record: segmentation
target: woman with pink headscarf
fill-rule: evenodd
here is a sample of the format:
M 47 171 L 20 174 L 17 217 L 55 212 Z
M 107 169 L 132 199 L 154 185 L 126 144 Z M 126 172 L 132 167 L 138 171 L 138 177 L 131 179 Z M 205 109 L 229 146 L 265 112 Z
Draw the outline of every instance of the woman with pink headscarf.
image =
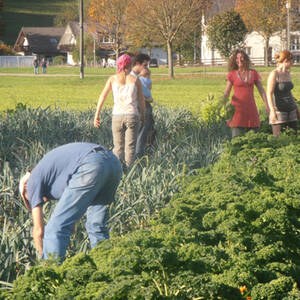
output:
M 113 152 L 127 168 L 131 166 L 135 158 L 135 148 L 140 125 L 144 123 L 145 115 L 145 103 L 140 80 L 136 77 L 130 74 L 132 65 L 130 55 L 123 54 L 117 61 L 118 70 L 116 75 L 111 76 L 108 80 L 99 98 L 94 119 L 94 126 L 99 129 L 100 125 L 100 111 L 110 91 L 112 90 L 114 103 L 112 114 L 112 130 L 114 147 Z

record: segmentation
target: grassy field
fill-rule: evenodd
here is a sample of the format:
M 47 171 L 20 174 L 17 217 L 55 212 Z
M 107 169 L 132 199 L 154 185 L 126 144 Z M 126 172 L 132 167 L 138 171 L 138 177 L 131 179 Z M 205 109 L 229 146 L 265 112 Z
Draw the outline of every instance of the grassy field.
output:
M 1 96 L 0 111 L 14 108 L 18 103 L 22 103 L 32 107 L 59 107 L 63 109 L 85 110 L 95 107 L 99 95 L 109 75 L 114 73 L 114 69 L 102 69 L 86 68 L 86 78 L 83 80 L 76 76 L 77 68 L 61 68 L 49 67 L 49 76 L 40 75 L 36 76 L 13 76 L 13 74 L 0 76 L 0 90 Z M 176 70 L 176 77 L 173 81 L 166 77 L 167 69 L 154 69 L 152 78 L 153 80 L 153 97 L 157 104 L 169 107 L 184 107 L 194 113 L 198 113 L 202 104 L 209 97 L 213 96 L 218 99 L 223 93 L 225 86 L 225 69 L 220 73 L 214 73 L 211 68 L 206 72 L 201 72 L 201 68 L 186 68 Z M 293 80 L 295 87 L 293 91 L 296 98 L 300 100 L 300 79 L 296 71 L 293 75 Z M 266 88 L 266 81 L 268 73 L 262 71 L 263 86 Z M 262 102 L 256 90 L 255 91 L 258 106 L 261 107 Z M 110 95 L 105 105 L 112 106 L 112 97 Z M 31 68 L 24 68 L 19 74 L 23 72 L 32 73 Z M 191 71 L 196 70 L 199 72 L 193 72 Z
M 195 74 L 218 73 L 222 73 L 227 72 L 227 66 L 212 66 L 190 67 L 181 67 L 175 66 L 174 71 L 175 75 Z M 50 66 L 47 70 L 47 74 L 69 74 L 74 75 L 79 74 L 79 67 L 69 66 Z M 110 75 L 115 73 L 115 68 L 108 68 L 104 69 L 102 68 L 86 67 L 83 72 L 88 75 Z M 0 73 L 15 74 L 33 74 L 33 69 L 30 67 L 23 67 L 21 68 L 0 68 Z M 163 66 L 157 68 L 151 68 L 152 75 L 167 75 L 168 71 L 167 67 Z M 269 73 L 274 67 L 255 66 L 254 68 L 261 73 Z M 300 73 L 300 66 L 295 66 L 292 71 L 292 72 L 296 74 Z
M 44 107 L 49 106 L 53 107 L 57 106 L 63 109 L 87 110 L 89 107 L 95 106 L 99 95 L 105 84 L 107 77 L 88 77 L 83 80 L 77 77 L 22 77 L 6 76 L 0 78 L 0 84 L 1 102 L 0 109 L 1 111 L 15 107 L 17 103 L 22 103 L 32 107 Z M 220 97 L 225 87 L 224 75 L 199 75 L 197 76 L 187 76 L 173 80 L 170 80 L 164 77 L 153 77 L 153 97 L 156 103 L 170 107 L 175 107 L 182 106 L 197 114 L 201 103 L 207 98 L 208 94 L 213 94 Z M 112 104 L 112 99 L 111 94 L 105 104 L 111 106 Z

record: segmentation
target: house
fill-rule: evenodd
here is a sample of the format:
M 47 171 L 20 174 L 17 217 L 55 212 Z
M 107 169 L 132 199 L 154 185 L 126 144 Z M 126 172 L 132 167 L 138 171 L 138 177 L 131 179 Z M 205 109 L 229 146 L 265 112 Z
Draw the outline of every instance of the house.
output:
M 23 27 L 20 31 L 17 39 L 14 46 L 14 50 L 20 55 L 33 55 L 41 57 L 54 57 L 58 55 L 62 55 L 62 53 L 57 47 L 60 40 L 64 32 L 65 28 L 55 27 Z
M 214 0 L 211 6 L 202 21 L 203 33 L 201 44 L 201 59 L 203 64 L 208 65 L 212 65 L 225 64 L 226 62 L 216 50 L 209 47 L 208 38 L 205 32 L 206 24 L 206 20 L 214 16 L 214 15 L 235 7 L 235 0 Z M 265 56 L 265 42 L 263 38 L 259 33 L 254 31 L 246 35 L 243 45 L 243 47 L 253 63 L 259 65 L 263 65 Z M 286 30 L 282 30 L 284 31 L 275 33 L 270 39 L 268 53 L 269 61 L 273 60 L 275 54 L 286 48 L 287 40 Z M 294 56 L 296 62 L 300 63 L 300 31 L 295 30 L 295 31 L 290 32 L 290 49 Z M 294 19 L 294 25 L 299 27 L 300 13 L 300 0 L 292 1 L 292 8 Z
M 23 27 L 20 32 L 16 42 L 14 48 L 19 55 L 27 56 L 30 55 L 42 57 L 54 57 L 58 55 L 67 55 L 67 64 L 75 65 L 72 54 L 80 37 L 80 26 L 78 22 L 69 22 L 65 28 L 49 27 Z M 92 24 L 84 23 L 83 27 L 85 36 L 90 36 L 94 41 L 94 53 L 95 53 L 102 58 L 107 66 L 114 66 L 115 61 L 110 59 L 109 58 L 115 55 L 114 46 L 114 40 L 103 26 L 96 24 Z M 150 58 L 156 58 L 159 65 L 168 65 L 167 52 L 160 47 L 154 47 L 151 49 L 141 48 L 140 52 L 150 54 Z M 127 50 L 124 48 L 121 53 Z M 176 59 L 175 52 L 173 59 Z
M 111 56 L 115 54 L 113 47 L 114 39 L 107 34 L 106 33 L 106 29 L 102 26 L 98 24 L 90 24 L 84 23 L 83 28 L 85 35 L 91 36 L 94 40 L 94 52 L 97 44 L 99 51 L 99 56 L 107 60 Z M 65 29 L 63 34 L 58 44 L 58 49 L 63 52 L 67 54 L 67 63 L 71 65 L 75 65 L 75 63 L 72 56 L 72 52 L 75 48 L 78 39 L 80 35 L 80 26 L 78 22 L 69 22 Z
M 259 33 L 254 31 L 246 35 L 245 39 L 243 43 L 243 48 L 250 58 L 252 62 L 256 65 L 264 65 L 265 53 L 265 42 L 263 37 Z M 209 47 L 207 35 L 205 33 L 202 37 L 201 48 L 201 53 L 202 63 L 205 65 L 219 65 L 226 64 L 226 62 L 218 52 L 218 51 Z M 286 48 L 286 31 L 284 31 L 275 33 L 270 39 L 269 42 L 268 56 L 269 61 L 274 61 L 275 54 Z M 294 56 L 294 61 L 299 64 L 300 60 L 300 31 L 294 31 L 290 33 L 291 41 L 290 50 Z

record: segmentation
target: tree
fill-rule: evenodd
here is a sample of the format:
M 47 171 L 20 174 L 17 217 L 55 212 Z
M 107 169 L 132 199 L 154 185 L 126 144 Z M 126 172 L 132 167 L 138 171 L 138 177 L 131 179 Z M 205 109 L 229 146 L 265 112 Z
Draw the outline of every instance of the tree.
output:
M 100 53 L 99 55 L 100 50 L 98 45 L 96 43 L 96 49 L 94 49 L 94 41 L 95 42 L 92 36 L 90 35 L 85 35 L 84 42 L 84 60 L 86 64 L 92 64 L 94 61 L 94 50 L 97 52 L 95 52 L 96 60 L 99 61 L 100 59 Z M 80 60 L 80 42 L 79 37 L 76 41 L 76 45 L 73 51 L 72 52 L 72 57 L 74 61 L 74 62 L 78 63 Z
M 246 26 L 249 31 L 256 31 L 264 38 L 265 44 L 265 65 L 267 66 L 269 63 L 269 41 L 273 34 L 283 29 L 286 25 L 285 0 L 237 0 L 235 10 L 239 12 Z
M 92 21 L 96 22 L 102 26 L 103 30 L 102 34 L 111 37 L 113 41 L 113 49 L 117 60 L 119 56 L 121 48 L 124 44 L 124 36 L 126 29 L 126 13 L 129 1 L 130 0 L 90 0 L 89 5 L 89 15 Z
M 5 55 L 15 55 L 15 52 L 12 47 L 3 43 L 0 43 L 0 56 Z
M 164 45 L 164 42 L 160 39 L 156 37 L 158 36 L 155 32 L 152 27 L 149 27 L 143 29 L 145 30 L 140 30 L 140 29 L 134 18 L 132 14 L 128 13 L 126 18 L 127 28 L 125 35 L 126 43 L 127 46 L 129 51 L 135 53 L 139 52 L 140 47 L 141 48 L 147 48 L 150 56 L 151 54 L 150 52 L 152 48 L 156 46 L 160 46 Z M 130 11 L 130 9 L 127 10 Z
M 208 24 L 207 31 L 208 38 L 209 42 L 211 48 L 218 50 L 221 55 L 225 58 L 229 58 L 234 48 L 238 47 L 243 42 L 247 32 L 246 26 L 241 18 L 240 14 L 231 9 L 220 14 L 216 15 L 212 18 Z
M 169 77 L 174 78 L 173 61 L 173 43 L 176 37 L 185 24 L 189 24 L 189 30 L 190 30 L 199 23 L 199 18 L 201 18 L 201 12 L 205 6 L 207 6 L 210 0 L 137 0 L 131 1 L 130 8 L 130 12 L 129 16 L 131 20 L 134 20 L 136 30 L 142 32 L 149 29 L 153 40 L 163 40 L 167 47 L 168 57 Z

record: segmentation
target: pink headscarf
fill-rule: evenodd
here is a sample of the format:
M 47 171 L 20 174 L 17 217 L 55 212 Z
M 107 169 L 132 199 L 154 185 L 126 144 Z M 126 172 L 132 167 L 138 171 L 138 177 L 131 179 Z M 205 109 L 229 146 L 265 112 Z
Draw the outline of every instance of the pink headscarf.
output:
M 118 73 L 123 72 L 126 67 L 132 63 L 131 57 L 129 55 L 125 54 L 121 56 L 120 56 L 117 61 Z

